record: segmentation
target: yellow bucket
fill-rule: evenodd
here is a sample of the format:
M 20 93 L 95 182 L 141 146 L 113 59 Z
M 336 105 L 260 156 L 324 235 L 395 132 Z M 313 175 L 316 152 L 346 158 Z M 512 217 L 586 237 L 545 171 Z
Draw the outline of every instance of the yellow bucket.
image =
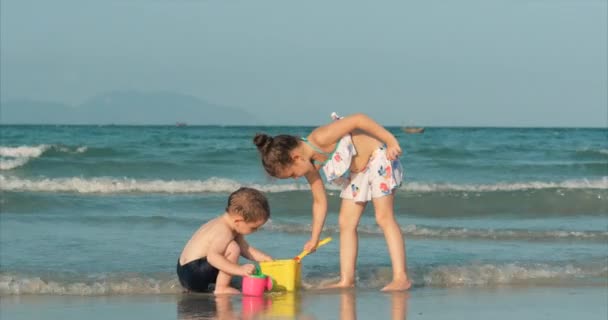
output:
M 273 282 L 273 286 L 272 291 L 295 291 L 300 287 L 301 279 L 301 263 L 293 259 L 286 259 L 282 260 L 276 260 L 264 262 L 260 262 L 261 272 L 271 277 Z
M 296 258 L 292 259 L 275 260 L 259 263 L 262 273 L 271 277 L 273 281 L 273 286 L 272 291 L 284 291 L 293 292 L 300 288 L 301 284 L 301 259 L 309 253 L 309 251 L 302 251 Z M 318 242 L 317 248 L 330 242 L 332 238 L 328 237 Z

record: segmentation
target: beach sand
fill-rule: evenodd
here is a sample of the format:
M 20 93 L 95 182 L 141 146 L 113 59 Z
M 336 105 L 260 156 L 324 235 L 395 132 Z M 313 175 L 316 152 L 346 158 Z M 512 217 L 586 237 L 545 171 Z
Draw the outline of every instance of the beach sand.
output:
M 215 297 L 211 295 L 185 294 L 181 295 L 101 296 L 6 296 L 1 299 L 0 318 L 4 320 L 67 319 L 177 319 L 181 320 L 206 319 L 490 319 L 597 319 L 605 320 L 608 316 L 608 291 L 605 286 L 597 287 L 540 287 L 479 289 L 475 288 L 416 288 L 406 293 L 384 293 L 374 290 L 306 291 L 296 294 L 273 294 L 258 298 L 235 296 Z

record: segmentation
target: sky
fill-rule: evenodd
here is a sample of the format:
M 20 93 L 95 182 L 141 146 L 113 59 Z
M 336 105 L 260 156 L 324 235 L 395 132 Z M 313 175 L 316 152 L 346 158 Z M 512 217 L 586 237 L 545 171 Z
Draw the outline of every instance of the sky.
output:
M 469 126 L 518 126 L 608 127 L 608 123 L 607 0 L 527 0 L 393 1 L 191 0 L 0 0 L 0 101 L 24 99 L 77 106 L 93 96 L 113 91 L 168 92 L 191 96 L 214 104 L 239 108 L 255 115 L 267 125 L 315 125 L 327 122 L 332 110 L 343 114 L 365 112 L 384 125 Z M 143 111 L 124 109 L 125 113 Z

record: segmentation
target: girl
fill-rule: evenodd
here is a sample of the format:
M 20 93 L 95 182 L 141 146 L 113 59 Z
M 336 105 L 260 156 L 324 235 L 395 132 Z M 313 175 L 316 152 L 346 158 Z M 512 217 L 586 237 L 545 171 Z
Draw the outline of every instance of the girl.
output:
M 340 236 L 340 281 L 331 287 L 353 287 L 355 282 L 355 268 L 358 249 L 357 227 L 367 202 L 372 201 L 375 211 L 376 221 L 384 233 L 392 264 L 393 280 L 381 290 L 407 290 L 411 285 L 407 275 L 405 248 L 403 237 L 399 226 L 394 217 L 394 191 L 402 182 L 403 171 L 398 157 L 402 151 L 396 138 L 383 127 L 364 114 L 355 114 L 340 119 L 335 113 L 331 115 L 335 121 L 327 125 L 316 128 L 306 137 L 298 137 L 290 135 L 280 135 L 273 137 L 263 134 L 257 134 L 254 138 L 254 142 L 260 152 L 264 168 L 271 176 L 283 179 L 306 177 L 312 191 L 313 201 L 312 211 L 313 217 L 311 238 L 304 246 L 304 250 L 315 251 L 327 215 L 327 198 L 325 188 L 319 173 L 322 170 L 328 182 L 337 184 L 342 187 L 339 218 Z

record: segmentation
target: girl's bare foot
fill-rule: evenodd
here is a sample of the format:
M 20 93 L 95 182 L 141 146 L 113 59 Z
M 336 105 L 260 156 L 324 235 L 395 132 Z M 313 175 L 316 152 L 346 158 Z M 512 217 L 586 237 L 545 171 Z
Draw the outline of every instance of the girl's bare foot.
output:
M 228 294 L 232 295 L 236 294 L 240 294 L 240 291 L 234 288 L 227 286 L 229 287 L 216 287 L 214 291 L 214 294 L 217 295 L 223 295 Z
M 390 283 L 380 290 L 383 291 L 403 291 L 408 290 L 411 286 L 411 282 L 409 279 L 405 278 L 406 279 L 395 279 Z
M 326 289 L 345 288 L 352 288 L 354 287 L 354 283 L 342 281 L 340 281 L 337 283 L 325 285 L 321 288 Z

